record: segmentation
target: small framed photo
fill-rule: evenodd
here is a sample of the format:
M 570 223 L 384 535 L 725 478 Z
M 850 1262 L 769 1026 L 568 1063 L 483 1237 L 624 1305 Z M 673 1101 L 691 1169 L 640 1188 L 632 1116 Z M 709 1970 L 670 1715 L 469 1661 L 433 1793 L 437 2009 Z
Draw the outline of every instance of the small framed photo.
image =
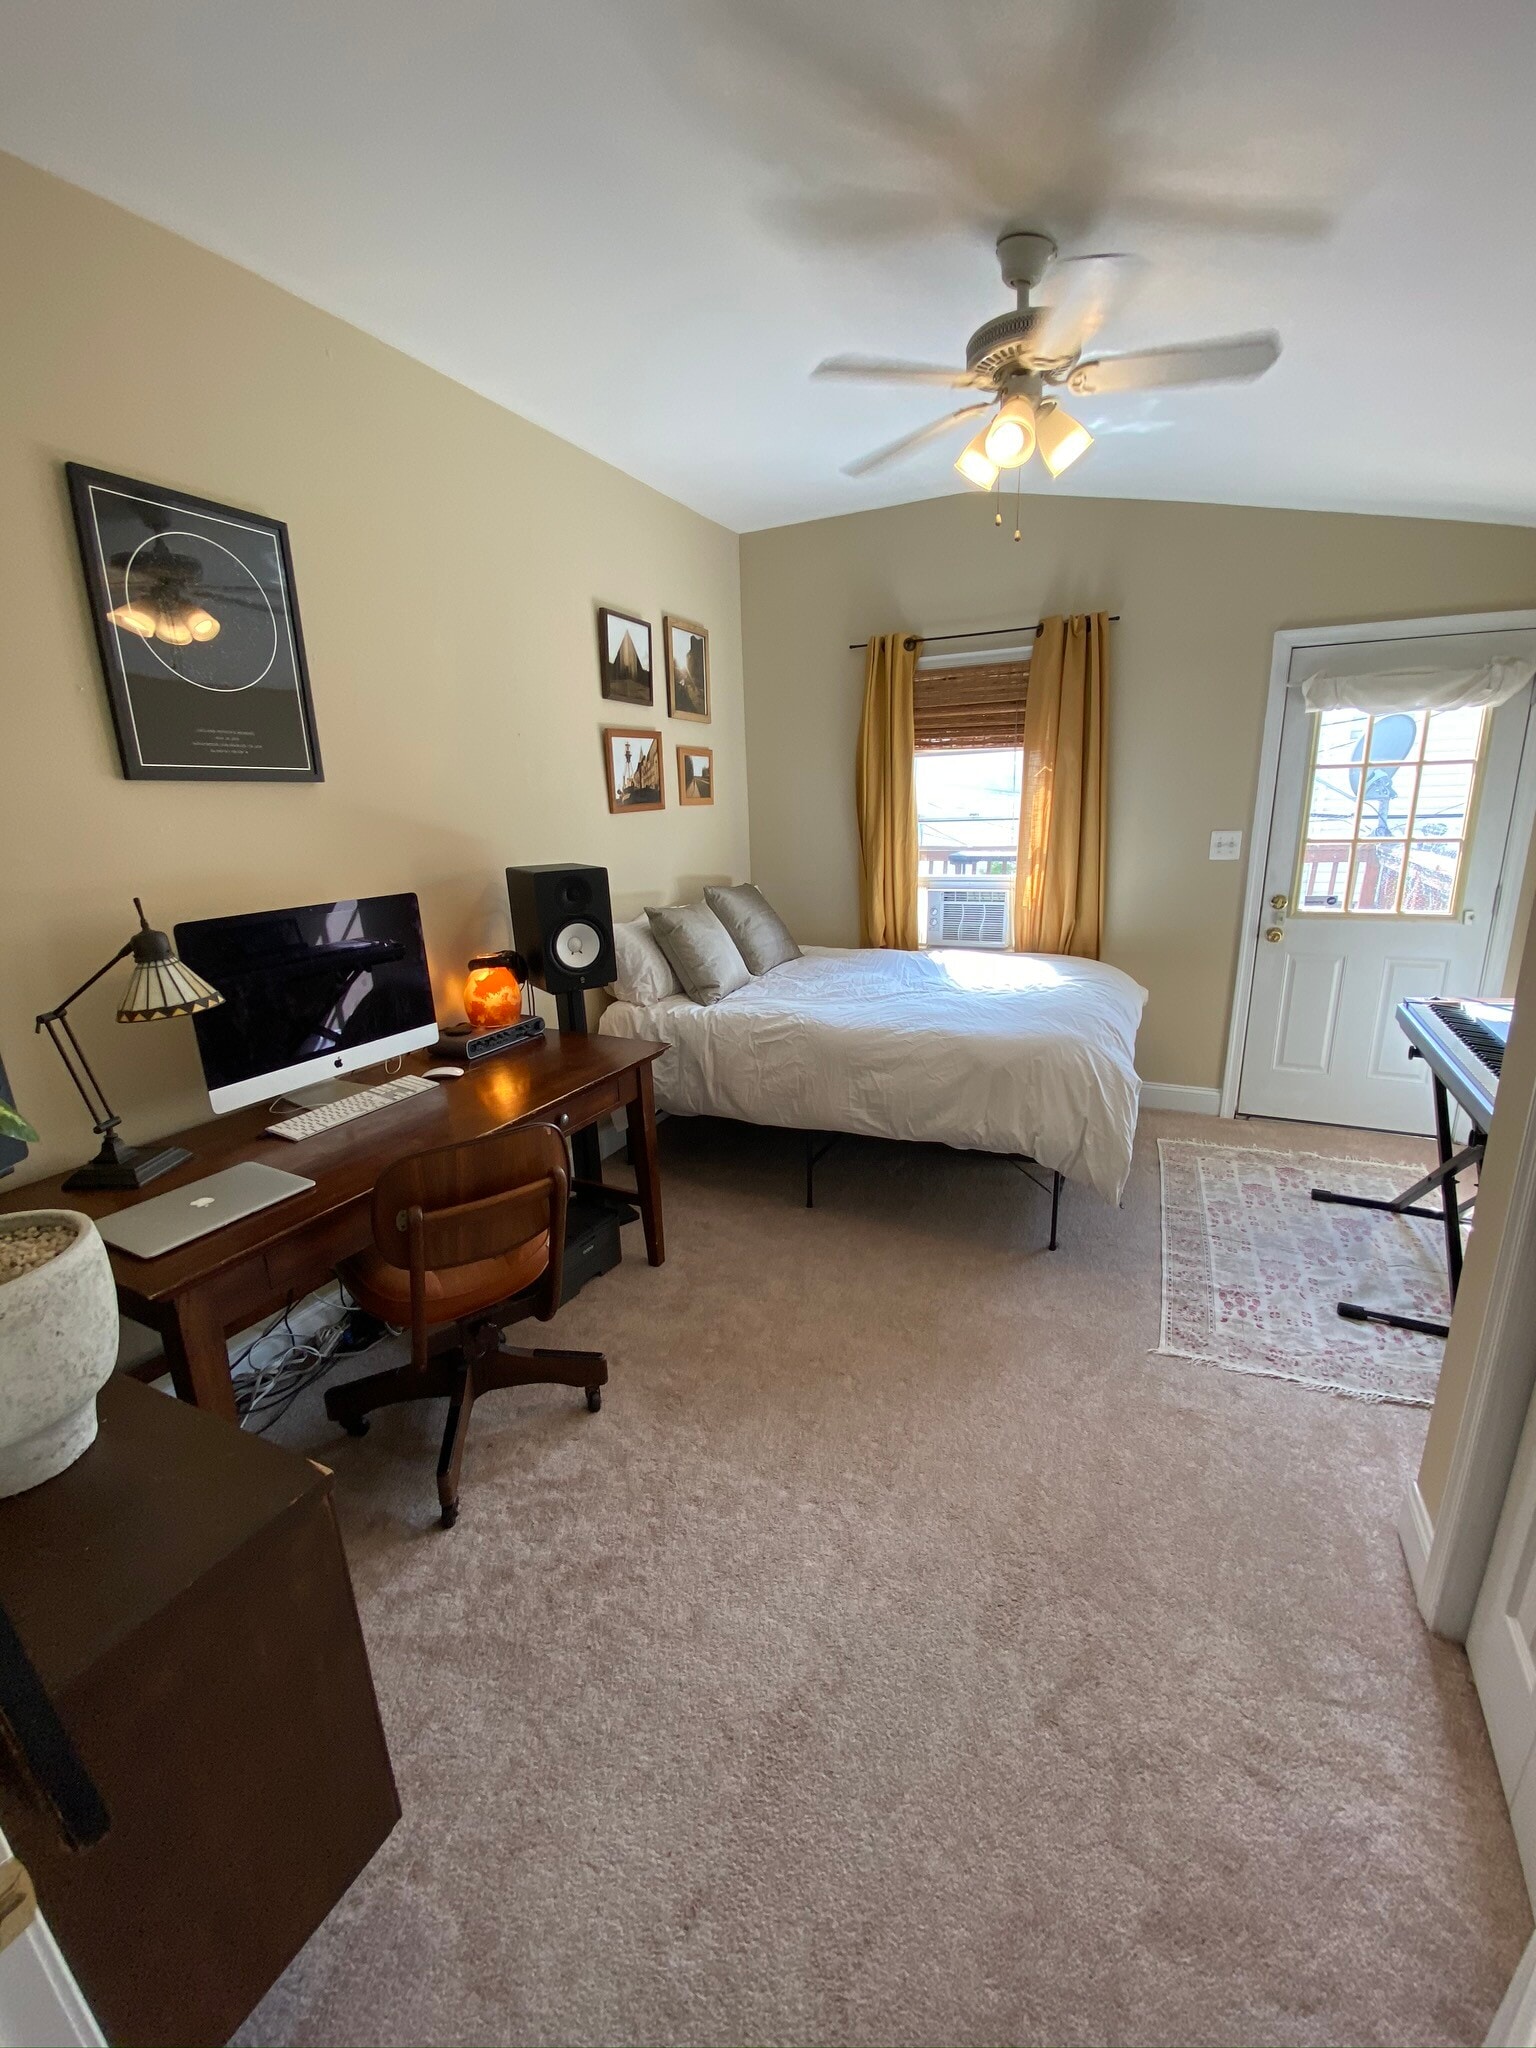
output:
M 678 800 L 681 806 L 713 805 L 713 754 L 710 748 L 679 746 L 677 752 Z
M 286 525 L 279 520 L 70 462 L 66 471 L 91 615 L 125 777 L 136 779 L 319 782 L 323 777 Z
M 652 629 L 647 621 L 601 606 L 597 611 L 601 692 L 609 700 L 649 707 L 653 705 Z
M 699 625 L 673 616 L 663 616 L 663 632 L 669 714 L 674 718 L 699 722 L 711 722 L 707 630 Z
M 660 731 L 650 729 L 604 728 L 602 733 L 609 809 L 613 814 L 664 809 L 665 803 Z

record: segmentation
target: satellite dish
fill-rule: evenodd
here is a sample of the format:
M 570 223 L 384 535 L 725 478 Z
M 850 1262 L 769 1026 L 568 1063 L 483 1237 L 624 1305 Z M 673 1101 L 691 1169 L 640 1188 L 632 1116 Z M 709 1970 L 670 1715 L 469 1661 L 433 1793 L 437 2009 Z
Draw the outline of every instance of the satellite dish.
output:
M 1366 805 L 1377 805 L 1382 830 L 1368 836 L 1389 836 L 1386 829 L 1386 807 L 1392 798 L 1395 777 L 1405 758 L 1413 753 L 1417 736 L 1417 721 L 1413 714 L 1393 713 L 1375 719 L 1374 728 L 1367 728 L 1375 741 L 1374 754 L 1388 757 L 1363 764 L 1367 735 L 1363 733 L 1352 750 L 1353 765 L 1348 769 L 1351 792 L 1359 795 L 1363 775 L 1365 782 L 1365 798 L 1362 807 L 1362 826 Z

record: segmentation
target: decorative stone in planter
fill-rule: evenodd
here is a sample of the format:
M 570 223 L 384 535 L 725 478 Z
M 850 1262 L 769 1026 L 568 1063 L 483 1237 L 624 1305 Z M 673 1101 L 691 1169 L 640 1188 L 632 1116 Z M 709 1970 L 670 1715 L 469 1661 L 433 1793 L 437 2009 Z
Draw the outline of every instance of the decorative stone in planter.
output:
M 118 1345 L 118 1309 L 110 1261 L 94 1223 L 86 1215 L 66 1210 L 41 1210 L 0 1215 L 0 1498 L 22 1492 L 62 1472 L 90 1446 L 97 1433 L 96 1392 L 114 1368 Z

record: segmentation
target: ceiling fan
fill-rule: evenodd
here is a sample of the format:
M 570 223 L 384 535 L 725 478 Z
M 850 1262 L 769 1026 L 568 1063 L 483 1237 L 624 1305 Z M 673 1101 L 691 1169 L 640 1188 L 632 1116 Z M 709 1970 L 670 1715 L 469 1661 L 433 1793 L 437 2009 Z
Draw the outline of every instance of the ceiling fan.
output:
M 1253 379 L 1269 369 L 1281 353 L 1279 337 L 1272 330 L 1117 355 L 1086 356 L 1133 264 L 1125 255 L 1097 255 L 1059 260 L 1055 240 L 1037 229 L 1007 228 L 996 243 L 1004 283 L 1016 292 L 1016 308 L 987 321 L 969 338 L 964 369 L 854 356 L 828 357 L 813 375 L 980 390 L 987 395 L 845 466 L 844 474 L 860 476 L 879 469 L 981 414 L 992 414 L 955 460 L 958 472 L 977 488 L 991 490 L 1003 470 L 1021 468 L 1036 451 L 1054 478 L 1091 447 L 1093 436 L 1047 392 L 1063 388 L 1079 396 Z M 1056 290 L 1048 305 L 1031 305 L 1031 295 L 1049 273 Z

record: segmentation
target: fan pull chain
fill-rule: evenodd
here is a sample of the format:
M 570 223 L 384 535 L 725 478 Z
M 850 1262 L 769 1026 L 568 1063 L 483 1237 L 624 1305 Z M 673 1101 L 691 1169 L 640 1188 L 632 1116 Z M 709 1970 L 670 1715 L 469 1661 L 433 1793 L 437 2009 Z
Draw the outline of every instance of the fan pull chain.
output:
M 1015 471 L 1016 484 L 1015 493 L 1015 524 L 1013 538 L 1016 543 L 1021 540 L 1020 519 L 1020 500 L 1022 481 L 1022 463 Z

